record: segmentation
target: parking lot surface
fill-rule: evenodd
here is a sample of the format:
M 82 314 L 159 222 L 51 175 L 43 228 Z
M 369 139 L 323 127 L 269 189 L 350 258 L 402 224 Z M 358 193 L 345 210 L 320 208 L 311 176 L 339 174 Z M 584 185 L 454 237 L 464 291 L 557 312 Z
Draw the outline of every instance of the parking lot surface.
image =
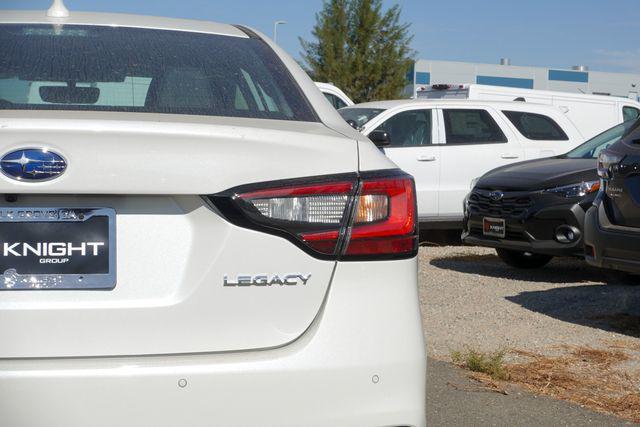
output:
M 556 259 L 545 268 L 537 270 L 517 270 L 503 264 L 492 249 L 460 246 L 422 247 L 419 254 L 420 295 L 427 348 L 431 366 L 430 381 L 438 383 L 438 376 L 449 375 L 439 372 L 451 368 L 451 352 L 469 349 L 484 352 L 505 351 L 505 365 L 518 367 L 513 378 L 524 396 L 539 394 L 562 398 L 602 412 L 610 412 L 629 420 L 638 420 L 640 409 L 640 287 L 630 285 L 634 279 L 622 274 L 595 269 L 576 259 Z M 428 400 L 433 406 L 428 412 L 436 425 L 454 425 L 467 417 L 489 425 L 506 425 L 509 418 L 501 418 L 503 410 L 477 411 L 483 405 L 504 405 L 524 417 L 521 425 L 530 425 L 526 417 L 535 413 L 521 400 L 495 393 L 477 393 L 456 389 L 440 379 L 440 385 L 430 383 Z M 568 417 L 579 405 L 556 401 L 560 406 L 543 405 L 551 418 L 565 413 Z M 461 393 L 469 403 L 450 406 L 441 399 L 450 400 Z M 586 421 L 592 413 L 585 409 Z M 556 425 L 574 425 L 567 421 Z
M 594 412 L 578 405 L 546 397 L 534 395 L 516 387 L 510 387 L 508 395 L 488 391 L 479 384 L 467 378 L 465 372 L 445 362 L 429 359 L 428 363 L 427 400 L 427 421 L 429 426 L 557 426 L 629 426 L 634 424 L 614 417 Z

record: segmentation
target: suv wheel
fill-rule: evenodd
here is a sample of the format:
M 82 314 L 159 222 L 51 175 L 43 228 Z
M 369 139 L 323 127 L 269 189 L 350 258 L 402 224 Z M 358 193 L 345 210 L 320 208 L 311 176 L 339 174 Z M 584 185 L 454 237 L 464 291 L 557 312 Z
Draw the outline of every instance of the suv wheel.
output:
M 496 249 L 497 255 L 507 264 L 513 267 L 523 269 L 531 269 L 543 267 L 549 263 L 554 256 L 533 253 L 503 249 Z

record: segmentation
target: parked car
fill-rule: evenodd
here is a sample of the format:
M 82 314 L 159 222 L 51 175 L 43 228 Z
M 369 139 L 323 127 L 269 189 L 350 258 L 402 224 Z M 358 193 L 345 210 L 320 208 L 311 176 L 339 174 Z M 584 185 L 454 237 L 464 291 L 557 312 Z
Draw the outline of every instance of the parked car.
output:
M 603 187 L 597 196 L 585 219 L 585 250 L 587 262 L 598 267 L 610 268 L 633 273 L 640 274 L 640 122 L 636 122 L 620 140 L 601 153 L 598 159 L 598 172 L 603 181 Z
M 638 118 L 640 114 L 640 103 L 633 99 L 611 96 L 539 90 L 475 84 L 436 84 L 420 87 L 416 94 L 418 99 L 465 99 L 511 101 L 516 100 L 529 103 L 537 103 L 556 106 L 562 110 L 581 132 L 586 140 L 618 124 Z
M 332 104 L 335 109 L 338 109 L 353 105 L 354 105 L 353 101 L 339 88 L 332 84 L 328 83 L 315 82 L 316 85 L 320 91 L 324 94 L 328 101 Z
M 0 136 L 1 247 L 0 354 L 1 425 L 8 426 L 101 426 L 296 425 L 300 426 L 425 425 L 425 352 L 417 291 L 417 242 L 414 181 L 341 119 L 294 60 L 261 33 L 242 26 L 143 16 L 69 12 L 57 2 L 48 13 L 3 11 L 0 17 Z
M 551 106 L 514 102 L 451 100 L 405 100 L 365 103 L 339 110 L 345 120 L 384 149 L 385 154 L 402 169 L 415 177 L 417 189 L 419 218 L 422 228 L 462 229 L 463 201 L 468 192 L 471 180 L 497 167 L 524 160 L 551 156 L 563 153 L 584 142 L 582 135 L 560 110 Z
M 549 158 L 532 160 L 501 167 L 487 173 L 477 180 L 465 201 L 465 215 L 462 239 L 464 243 L 471 245 L 493 247 L 504 262 L 517 268 L 536 268 L 544 266 L 555 256 L 584 256 L 583 231 L 585 213 L 592 204 L 600 185 L 596 167 L 596 159 L 601 151 L 619 140 L 628 129 L 635 125 L 635 121 L 630 121 L 615 126 L 565 154 Z

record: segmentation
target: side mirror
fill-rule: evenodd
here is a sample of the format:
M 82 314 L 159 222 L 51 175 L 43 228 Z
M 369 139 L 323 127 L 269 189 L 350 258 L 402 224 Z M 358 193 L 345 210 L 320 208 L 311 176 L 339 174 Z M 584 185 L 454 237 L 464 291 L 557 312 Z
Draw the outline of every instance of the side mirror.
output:
M 378 148 L 382 148 L 390 145 L 391 141 L 390 135 L 386 131 L 380 130 L 374 130 L 369 134 L 369 138 Z

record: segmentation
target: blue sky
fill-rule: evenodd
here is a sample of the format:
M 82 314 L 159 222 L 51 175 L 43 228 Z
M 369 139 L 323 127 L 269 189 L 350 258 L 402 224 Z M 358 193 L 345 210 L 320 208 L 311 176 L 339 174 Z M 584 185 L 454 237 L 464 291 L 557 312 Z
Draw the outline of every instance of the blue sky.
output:
M 403 20 L 412 24 L 411 29 L 414 35 L 413 46 L 420 58 L 496 63 L 503 56 L 511 57 L 513 65 L 528 65 L 567 68 L 573 65 L 584 64 L 595 70 L 630 72 L 640 73 L 640 4 L 637 0 L 491 0 L 458 0 L 445 2 L 440 0 L 399 0 L 403 10 Z M 64 0 L 70 10 L 124 12 L 211 20 L 249 25 L 271 35 L 274 20 L 287 20 L 288 24 L 279 28 L 279 43 L 294 57 L 299 57 L 298 35 L 308 39 L 315 19 L 314 15 L 321 8 L 322 0 L 71 0 Z M 0 9 L 47 9 L 50 0 L 0 0 Z M 390 5 L 391 1 L 385 0 L 385 4 Z

